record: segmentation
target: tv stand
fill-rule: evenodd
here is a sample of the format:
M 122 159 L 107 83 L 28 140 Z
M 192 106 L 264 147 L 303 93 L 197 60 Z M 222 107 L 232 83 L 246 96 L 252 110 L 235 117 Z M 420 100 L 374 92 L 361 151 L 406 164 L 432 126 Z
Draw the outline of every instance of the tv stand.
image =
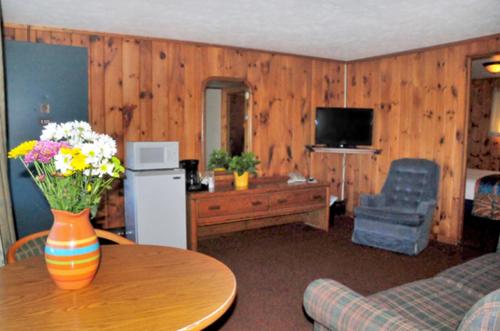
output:
M 341 147 L 336 148 L 324 147 L 317 147 L 311 146 L 313 152 L 324 153 L 329 153 L 342 154 L 342 170 L 341 191 L 341 195 L 340 200 L 343 201 L 345 200 L 345 195 L 346 159 L 347 154 L 362 154 L 371 155 L 380 154 L 382 150 L 367 147 L 345 148 L 339 148 Z

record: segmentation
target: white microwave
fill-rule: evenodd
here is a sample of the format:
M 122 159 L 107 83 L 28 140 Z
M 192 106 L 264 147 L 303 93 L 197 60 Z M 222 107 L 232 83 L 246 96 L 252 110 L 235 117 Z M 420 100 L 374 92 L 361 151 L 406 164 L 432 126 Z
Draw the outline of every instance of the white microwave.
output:
M 170 169 L 179 168 L 179 142 L 174 142 L 163 141 L 161 142 L 126 142 L 126 154 L 125 167 L 131 170 L 143 170 Z

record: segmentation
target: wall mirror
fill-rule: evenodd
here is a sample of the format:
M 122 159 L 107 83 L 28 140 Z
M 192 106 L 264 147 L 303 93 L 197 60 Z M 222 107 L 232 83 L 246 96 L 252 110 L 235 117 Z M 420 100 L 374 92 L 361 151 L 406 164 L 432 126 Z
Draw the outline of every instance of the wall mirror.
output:
M 230 156 L 238 155 L 245 151 L 251 151 L 251 90 L 247 84 L 242 80 L 232 79 L 211 79 L 206 82 L 204 93 L 204 165 L 206 170 L 207 168 L 209 157 L 212 152 L 217 149 L 221 149 L 227 151 Z

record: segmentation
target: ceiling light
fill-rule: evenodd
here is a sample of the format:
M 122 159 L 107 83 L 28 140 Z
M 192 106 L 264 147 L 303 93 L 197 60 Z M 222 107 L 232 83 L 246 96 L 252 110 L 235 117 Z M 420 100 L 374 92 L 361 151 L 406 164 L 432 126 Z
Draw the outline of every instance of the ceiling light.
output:
M 483 65 L 488 72 L 493 73 L 500 73 L 500 61 L 490 61 L 492 62 L 487 62 L 483 63 Z

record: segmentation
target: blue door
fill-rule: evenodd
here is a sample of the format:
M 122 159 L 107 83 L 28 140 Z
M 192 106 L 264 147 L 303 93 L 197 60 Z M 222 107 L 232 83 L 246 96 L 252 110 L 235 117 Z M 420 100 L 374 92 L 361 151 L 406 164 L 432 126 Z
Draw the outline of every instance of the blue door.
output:
M 61 46 L 10 41 L 5 41 L 5 49 L 6 96 L 7 116 L 8 146 L 9 150 L 25 140 L 36 140 L 40 137 L 42 126 L 49 122 L 63 122 L 73 120 L 79 120 L 88 121 L 88 85 L 87 62 L 87 49 L 79 47 Z M 52 223 L 52 218 L 49 205 L 42 194 L 33 182 L 19 160 L 9 160 L 9 177 L 15 221 L 18 236 L 22 237 L 34 232 L 49 229 Z

